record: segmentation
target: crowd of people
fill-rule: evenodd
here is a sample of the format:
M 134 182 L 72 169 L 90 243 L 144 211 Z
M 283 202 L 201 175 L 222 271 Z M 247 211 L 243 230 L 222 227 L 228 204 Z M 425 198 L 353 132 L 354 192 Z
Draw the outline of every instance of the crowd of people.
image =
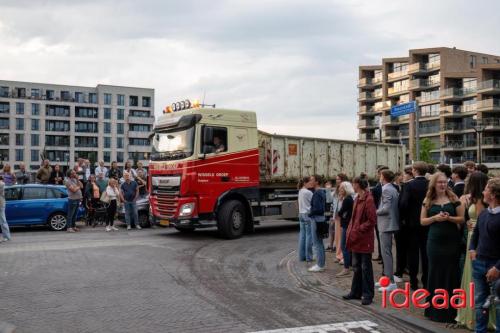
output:
M 445 290 L 452 296 L 455 289 L 469 290 L 470 281 L 475 283 L 475 309 L 468 306 L 457 310 L 450 306 L 446 308 L 430 306 L 425 309 L 425 316 L 430 320 L 484 332 L 489 328 L 500 332 L 500 177 L 488 177 L 488 167 L 469 161 L 453 168 L 443 164 L 436 166 L 421 162 L 416 162 L 402 172 L 394 172 L 383 166 L 378 167 L 376 183 L 371 187 L 367 176 L 363 174 L 349 181 L 345 174 L 339 174 L 336 179 L 325 184 L 320 176 L 306 177 L 300 181 L 298 198 L 300 229 L 298 249 L 298 259 L 311 264 L 310 272 L 325 272 L 325 252 L 332 252 L 333 261 L 343 266 L 336 278 L 352 277 L 350 291 L 342 297 L 347 300 L 358 299 L 364 305 L 372 304 L 376 287 L 378 292 L 395 290 L 400 282 L 409 281 L 411 290 L 425 288 L 430 294 L 426 300 L 431 300 L 436 294 L 436 290 Z M 382 275 L 388 278 L 390 284 L 382 286 L 375 282 L 372 261 L 382 265 Z M 328 246 L 325 251 L 323 239 L 329 237 Z M 374 257 L 376 237 L 378 254 Z
M 148 173 L 140 161 L 134 170 L 130 161 L 126 161 L 123 171 L 118 167 L 116 162 L 112 162 L 108 170 L 103 160 L 93 169 L 88 160 L 79 158 L 72 169 L 64 173 L 61 166 L 57 164 L 51 165 L 49 160 L 45 159 L 36 174 L 34 183 L 60 185 L 66 187 L 68 195 L 67 232 L 77 232 L 76 221 L 78 210 L 81 204 L 85 207 L 88 224 L 92 224 L 93 214 L 98 207 L 104 207 L 106 211 L 106 232 L 118 230 L 114 225 L 117 209 L 123 205 L 125 212 L 125 220 L 129 231 L 132 227 L 141 230 L 136 203 L 137 199 L 147 194 L 147 181 Z M 5 186 L 11 186 L 17 184 L 28 184 L 32 182 L 32 178 L 25 165 L 21 163 L 17 172 L 13 172 L 9 164 L 5 164 L 0 175 L 0 225 L 2 233 L 0 242 L 12 240 L 5 214 L 5 197 L 4 190 Z

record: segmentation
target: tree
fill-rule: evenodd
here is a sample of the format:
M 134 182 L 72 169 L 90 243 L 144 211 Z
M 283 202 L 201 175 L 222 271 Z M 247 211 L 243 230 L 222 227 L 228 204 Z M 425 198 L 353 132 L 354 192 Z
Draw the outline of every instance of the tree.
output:
M 437 162 L 433 160 L 431 156 L 431 151 L 435 149 L 435 144 L 430 139 L 426 138 L 419 140 L 420 144 L 420 155 L 418 159 L 418 160 L 423 161 L 427 163 L 435 163 Z

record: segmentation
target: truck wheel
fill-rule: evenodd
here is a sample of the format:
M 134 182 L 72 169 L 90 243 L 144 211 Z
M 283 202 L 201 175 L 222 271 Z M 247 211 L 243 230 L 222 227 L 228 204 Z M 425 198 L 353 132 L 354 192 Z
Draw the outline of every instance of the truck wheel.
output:
M 243 233 L 245 228 L 246 216 L 245 208 L 241 202 L 237 200 L 231 200 L 225 203 L 224 203 L 218 215 L 218 219 L 217 223 L 219 232 L 222 236 L 228 239 L 233 239 L 241 237 Z

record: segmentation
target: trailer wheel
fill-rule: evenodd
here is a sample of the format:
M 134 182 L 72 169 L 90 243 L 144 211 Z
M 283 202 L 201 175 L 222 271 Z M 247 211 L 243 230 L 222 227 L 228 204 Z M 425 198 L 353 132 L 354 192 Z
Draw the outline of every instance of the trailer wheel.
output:
M 236 200 L 230 200 L 223 204 L 220 211 L 218 215 L 217 223 L 219 232 L 223 237 L 229 239 L 233 239 L 241 237 L 243 233 L 245 228 L 246 216 L 245 207 L 240 201 Z

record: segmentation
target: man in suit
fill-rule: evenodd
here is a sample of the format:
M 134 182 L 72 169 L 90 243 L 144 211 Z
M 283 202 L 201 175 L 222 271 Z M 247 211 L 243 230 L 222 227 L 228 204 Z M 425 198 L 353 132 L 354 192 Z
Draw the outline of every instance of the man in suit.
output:
M 398 287 L 394 281 L 392 245 L 393 234 L 399 230 L 399 213 L 398 204 L 399 194 L 396 188 L 392 183 L 395 177 L 394 172 L 387 170 L 382 170 L 380 177 L 380 182 L 382 186 L 382 193 L 380 203 L 377 210 L 377 223 L 380 236 L 382 253 L 384 268 L 383 272 L 385 276 L 390 278 L 391 284 L 384 289 L 388 291 L 392 291 Z M 380 287 L 379 291 L 381 291 L 385 288 Z
M 455 194 L 460 198 L 463 195 L 465 186 L 465 179 L 467 178 L 468 172 L 467 168 L 464 166 L 458 165 L 460 166 L 455 166 L 452 171 L 452 179 L 454 183 L 454 185 L 452 189 Z
M 371 192 L 374 200 L 375 206 L 377 209 L 380 203 L 382 192 L 382 185 L 379 181 L 375 187 L 371 188 Z M 375 229 L 377 241 L 378 249 L 378 256 L 371 260 L 378 261 L 382 261 L 380 239 L 378 227 L 379 226 L 375 225 Z M 377 169 L 377 180 L 379 180 L 381 175 L 382 170 L 388 170 L 388 167 L 386 166 L 379 165 Z
M 415 162 L 412 167 L 412 172 L 415 178 L 406 184 L 399 205 L 400 210 L 407 213 L 405 218 L 408 230 L 409 239 L 408 240 L 408 255 L 410 279 L 410 285 L 413 290 L 418 289 L 418 279 L 419 265 L 420 259 L 422 264 L 422 271 L 421 280 L 425 289 L 427 282 L 428 263 L 426 248 L 428 230 L 428 226 L 422 226 L 420 222 L 420 217 L 422 205 L 428 188 L 428 182 L 425 176 L 427 169 L 427 164 L 423 162 Z

